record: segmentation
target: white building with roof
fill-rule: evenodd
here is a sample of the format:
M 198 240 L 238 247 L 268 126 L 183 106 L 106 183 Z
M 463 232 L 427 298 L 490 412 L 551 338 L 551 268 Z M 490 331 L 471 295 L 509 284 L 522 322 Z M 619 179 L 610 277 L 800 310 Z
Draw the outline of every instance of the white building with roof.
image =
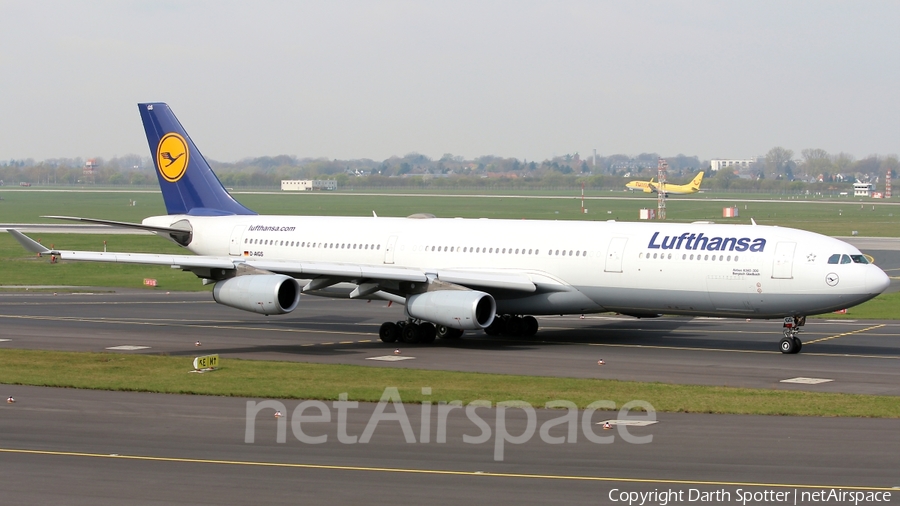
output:
M 747 169 L 758 160 L 754 159 L 713 159 L 711 162 L 711 170 L 715 172 L 722 168 L 732 167 L 734 169 Z
M 854 190 L 854 197 L 870 197 L 875 185 L 871 183 L 866 183 L 858 182 L 853 184 Z
M 337 189 L 337 180 L 281 180 L 281 189 L 284 191 L 302 191 L 325 190 L 332 191 Z

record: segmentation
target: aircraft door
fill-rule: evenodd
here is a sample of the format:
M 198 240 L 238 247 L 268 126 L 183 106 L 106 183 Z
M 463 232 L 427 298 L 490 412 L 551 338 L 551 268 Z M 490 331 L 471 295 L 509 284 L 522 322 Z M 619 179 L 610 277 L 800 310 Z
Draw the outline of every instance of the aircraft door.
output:
M 394 251 L 397 239 L 397 235 L 394 235 L 389 237 L 387 245 L 385 251 L 384 264 L 394 264 Z
M 247 226 L 236 226 L 233 230 L 231 236 L 229 246 L 229 255 L 236 256 L 240 256 L 242 252 L 241 243 L 242 236 Z
M 773 263 L 772 279 L 792 279 L 792 264 L 796 243 L 792 242 L 779 242 L 776 246 Z
M 605 265 L 605 272 L 622 272 L 622 262 L 625 246 L 628 239 L 620 237 L 612 238 L 612 239 L 608 248 Z

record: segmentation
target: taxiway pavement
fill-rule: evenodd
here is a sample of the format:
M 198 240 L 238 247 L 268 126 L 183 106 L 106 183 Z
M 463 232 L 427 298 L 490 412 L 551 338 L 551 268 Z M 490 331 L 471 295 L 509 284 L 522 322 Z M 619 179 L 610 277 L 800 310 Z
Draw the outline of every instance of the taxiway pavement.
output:
M 703 501 L 708 504 L 739 503 L 740 494 L 786 494 L 787 500 L 753 501 L 744 504 L 794 504 L 816 504 L 802 499 L 804 492 L 839 490 L 897 495 L 899 441 L 896 436 L 897 420 L 678 414 L 658 413 L 656 425 L 628 428 L 628 435 L 652 439 L 640 445 L 630 441 L 617 429 L 605 431 L 597 423 L 616 417 L 616 413 L 594 412 L 585 429 L 579 412 L 574 441 L 553 443 L 549 438 L 568 438 L 566 424 L 547 427 L 546 436 L 539 435 L 546 424 L 567 412 L 538 409 L 531 435 L 520 444 L 504 443 L 502 459 L 496 459 L 498 427 L 515 437 L 529 434 L 527 415 L 520 409 L 508 409 L 499 423 L 496 409 L 478 408 L 477 415 L 490 429 L 483 443 L 466 442 L 465 436 L 477 437 L 485 434 L 461 408 L 446 415 L 445 442 L 438 442 L 437 407 L 424 416 L 419 405 L 402 406 L 410 422 L 411 443 L 397 421 L 378 421 L 368 442 L 342 443 L 338 437 L 338 411 L 332 402 L 322 404 L 331 417 L 329 422 L 301 421 L 298 429 L 308 436 L 327 436 L 321 445 L 299 441 L 295 410 L 301 401 L 284 402 L 283 418 L 274 418 L 274 408 L 264 408 L 254 415 L 249 440 L 247 408 L 250 399 L 91 391 L 3 385 L 18 402 L 0 405 L 0 467 L 3 504 L 119 505 L 124 504 L 462 504 L 623 504 L 623 493 L 681 493 L 682 499 L 668 504 L 688 503 L 689 494 L 719 494 L 720 500 Z M 377 405 L 363 403 L 346 411 L 345 434 L 351 438 L 363 436 Z M 612 439 L 605 444 L 588 441 L 585 430 Z M 285 442 L 278 443 L 278 424 L 285 425 Z M 422 427 L 424 417 L 430 433 L 426 439 Z M 305 412 L 306 416 L 320 414 L 316 408 Z

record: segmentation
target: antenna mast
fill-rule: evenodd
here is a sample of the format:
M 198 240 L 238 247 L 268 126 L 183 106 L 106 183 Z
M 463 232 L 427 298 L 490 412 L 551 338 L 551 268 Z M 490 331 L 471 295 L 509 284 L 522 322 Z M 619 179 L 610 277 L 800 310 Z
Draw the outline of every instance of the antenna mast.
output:
M 657 219 L 662 220 L 666 220 L 666 177 L 668 165 L 666 159 L 658 158 L 658 187 L 657 191 L 658 195 L 658 208 Z

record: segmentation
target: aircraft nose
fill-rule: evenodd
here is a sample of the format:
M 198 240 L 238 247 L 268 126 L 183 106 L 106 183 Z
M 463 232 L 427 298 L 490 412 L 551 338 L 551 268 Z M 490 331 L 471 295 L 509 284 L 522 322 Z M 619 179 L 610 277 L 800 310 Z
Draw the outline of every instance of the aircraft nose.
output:
M 868 293 L 873 294 L 879 294 L 886 290 L 892 281 L 885 272 L 876 266 L 872 265 L 873 268 L 868 270 L 865 281 L 865 285 Z

